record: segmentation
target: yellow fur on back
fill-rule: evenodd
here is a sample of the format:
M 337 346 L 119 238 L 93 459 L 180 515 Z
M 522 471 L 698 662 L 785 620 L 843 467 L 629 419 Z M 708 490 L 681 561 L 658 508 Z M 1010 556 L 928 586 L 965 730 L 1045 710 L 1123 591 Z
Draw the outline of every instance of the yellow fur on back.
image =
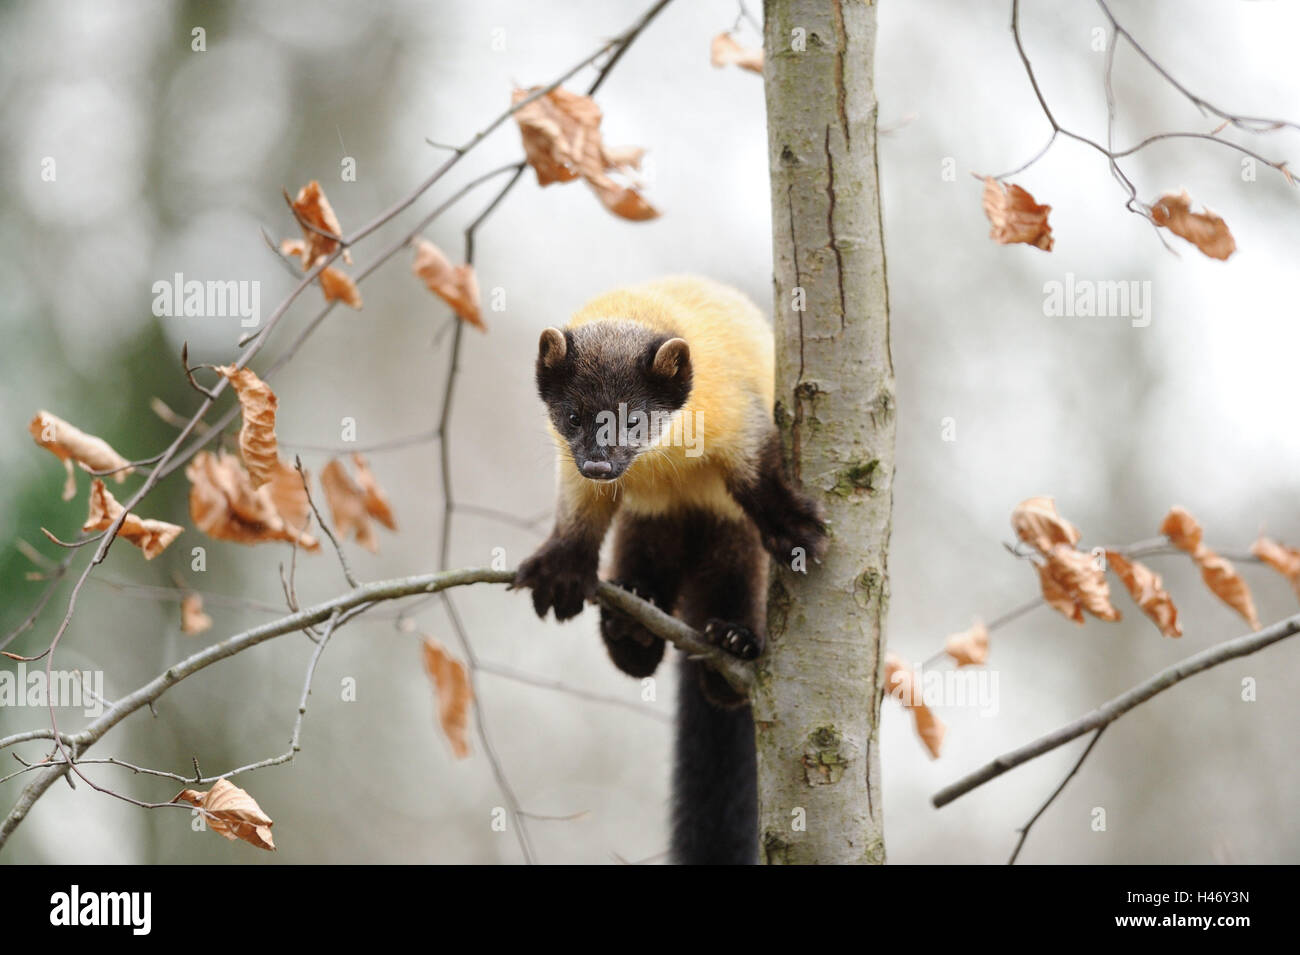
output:
M 771 326 L 754 304 L 739 291 L 712 280 L 693 276 L 673 276 L 609 292 L 589 301 L 568 322 L 570 328 L 601 320 L 626 319 L 685 338 L 689 346 L 694 380 L 689 399 L 657 447 L 640 455 L 619 480 L 605 484 L 584 480 L 572 466 L 559 468 L 567 489 L 593 505 L 613 503 L 599 498 L 614 498 L 620 506 L 638 514 L 656 514 L 690 507 L 738 518 L 743 515 L 727 490 L 723 479 L 727 473 L 748 473 L 770 425 L 774 395 L 774 345 Z M 702 431 L 702 456 L 690 457 L 682 441 L 682 422 L 688 414 Z

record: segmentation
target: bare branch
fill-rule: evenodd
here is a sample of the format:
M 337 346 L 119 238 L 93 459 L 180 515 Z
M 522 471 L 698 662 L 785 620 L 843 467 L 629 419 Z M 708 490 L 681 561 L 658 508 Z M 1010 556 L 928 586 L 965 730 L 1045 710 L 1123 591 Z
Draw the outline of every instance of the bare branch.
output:
M 1061 793 L 1069 782 L 1078 772 L 1105 730 L 1106 726 L 1102 725 L 1097 731 L 1067 775 L 1049 797 L 1039 808 L 1024 826 L 1019 830 L 1020 836 L 1007 864 L 1013 866 L 1025 842 L 1031 828 Z
M 1107 146 L 1063 126 L 1055 116 L 1042 91 L 1023 44 L 1020 27 L 1020 0 L 1012 0 L 1011 28 L 1016 49 L 1036 99 L 1052 130 L 1047 142 L 1031 159 L 1012 170 L 993 178 L 1002 179 L 1020 173 L 1043 157 L 1061 135 L 1094 149 L 1105 157 L 1113 176 L 1128 194 L 1126 209 L 1151 220 L 1150 208 L 1138 199 L 1136 186 L 1119 165 L 1117 160 L 1131 155 L 1156 142 L 1173 139 L 1206 139 L 1220 144 L 1252 158 L 1280 172 L 1291 185 L 1297 184 L 1285 160 L 1271 160 L 1241 145 L 1217 137 L 1218 128 L 1213 133 L 1173 132 L 1151 135 L 1128 149 L 1116 151 L 1113 140 L 1116 106 L 1113 85 L 1113 70 L 1117 39 L 1121 37 L 1165 80 L 1204 113 L 1212 113 L 1225 121 L 1218 129 L 1226 125 L 1257 134 L 1288 128 L 1300 130 L 1300 125 L 1287 121 L 1235 115 L 1221 109 L 1192 93 L 1172 77 L 1115 18 L 1104 0 L 1096 0 L 1110 24 L 1104 76 L 1104 85 L 1107 108 Z M 1157 229 L 1157 237 L 1172 251 L 1162 234 Z
M 55 740 L 63 747 L 71 747 L 76 754 L 72 761 L 130 714 L 152 704 L 174 685 L 213 664 L 280 635 L 298 631 L 338 615 L 339 625 L 355 614 L 378 603 L 418 595 L 437 593 L 455 587 L 478 583 L 513 584 L 515 572 L 473 568 L 432 573 L 363 584 L 352 591 L 234 635 L 194 653 L 117 702 L 78 733 L 62 734 Z M 602 605 L 613 607 L 633 617 L 655 635 L 675 644 L 680 650 L 706 659 L 736 687 L 747 688 L 752 680 L 752 666 L 708 644 L 700 634 L 652 604 L 608 582 L 600 582 L 596 598 Z M 28 784 L 0 828 L 0 848 L 49 786 L 69 771 L 67 751 L 61 750 L 63 763 L 55 764 Z M 49 729 L 0 739 L 0 747 L 29 740 L 55 738 Z M 138 803 L 150 808 L 167 804 Z
M 1300 632 L 1300 613 L 1255 632 L 1218 644 L 1168 667 L 1086 715 L 1036 740 L 997 758 L 983 767 L 941 790 L 932 797 L 933 806 L 939 808 L 1010 770 L 1089 732 L 1107 725 L 1148 699 L 1190 677 L 1230 660 L 1249 655 Z

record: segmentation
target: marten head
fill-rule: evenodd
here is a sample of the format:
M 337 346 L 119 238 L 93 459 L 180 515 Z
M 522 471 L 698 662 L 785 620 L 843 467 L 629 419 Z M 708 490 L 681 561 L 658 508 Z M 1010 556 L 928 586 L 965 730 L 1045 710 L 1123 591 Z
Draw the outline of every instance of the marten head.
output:
M 579 472 L 588 479 L 608 481 L 621 477 L 637 455 L 654 446 L 675 412 L 685 405 L 693 383 L 689 346 L 684 339 L 660 332 L 630 320 L 600 320 L 565 330 L 547 327 L 541 335 L 536 366 L 537 386 L 557 433 L 566 441 Z

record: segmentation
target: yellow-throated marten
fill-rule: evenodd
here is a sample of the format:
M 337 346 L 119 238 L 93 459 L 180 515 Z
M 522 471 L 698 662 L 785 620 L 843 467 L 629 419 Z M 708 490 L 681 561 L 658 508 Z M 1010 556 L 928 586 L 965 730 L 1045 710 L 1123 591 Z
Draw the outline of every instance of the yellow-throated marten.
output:
M 558 500 L 555 527 L 548 539 L 517 571 L 516 585 L 530 587 L 538 616 L 575 617 L 595 590 L 600 546 L 612 523 L 616 527 L 610 579 L 677 616 L 741 658 L 754 658 L 764 649 L 767 553 L 787 564 L 798 551 L 815 558 L 826 546 L 819 509 L 787 481 L 772 412 L 774 383 L 772 330 L 756 307 L 738 291 L 699 277 L 672 277 L 604 294 L 580 309 L 563 330 L 548 327 L 541 336 L 535 374 L 558 452 Z M 683 658 L 678 706 L 671 855 L 679 863 L 754 863 L 758 857 L 753 722 L 747 702 L 706 665 Z M 602 608 L 600 632 L 617 667 L 638 678 L 652 674 L 664 655 L 664 643 L 629 618 Z

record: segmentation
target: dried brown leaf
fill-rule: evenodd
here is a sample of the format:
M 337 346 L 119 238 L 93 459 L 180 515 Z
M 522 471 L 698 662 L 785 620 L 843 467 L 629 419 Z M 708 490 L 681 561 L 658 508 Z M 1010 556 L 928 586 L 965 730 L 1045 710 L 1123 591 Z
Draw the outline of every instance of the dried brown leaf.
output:
M 1164 636 L 1175 638 L 1182 636 L 1182 630 L 1178 620 L 1178 611 L 1169 594 L 1163 587 L 1161 577 L 1143 564 L 1130 560 L 1118 551 L 1106 550 L 1107 565 L 1116 573 L 1134 601 L 1155 623 Z
M 637 189 L 620 185 L 604 174 L 588 177 L 588 183 L 608 210 L 622 218 L 632 221 L 646 221 L 656 218 L 660 215 L 659 211 L 649 204 Z
M 327 301 L 339 300 L 353 308 L 359 310 L 363 307 L 362 299 L 355 281 L 347 273 L 332 267 L 328 267 L 321 271 L 319 278 L 323 293 Z
M 341 461 L 333 459 L 323 469 L 320 476 L 320 483 L 330 509 L 335 532 L 342 540 L 351 532 L 360 546 L 373 553 L 378 552 L 378 542 L 365 505 L 365 494 L 347 473 Z
M 714 37 L 711 43 L 710 58 L 713 67 L 723 67 L 729 65 L 734 65 L 761 75 L 763 71 L 763 50 L 744 47 L 735 40 L 730 33 L 724 32 Z
M 127 515 L 117 535 L 140 548 L 146 560 L 151 560 L 159 554 L 183 531 L 182 527 L 159 520 L 141 518 L 133 513 Z M 83 532 L 106 530 L 122 513 L 124 509 L 108 490 L 101 479 L 95 478 L 91 485 L 88 517 L 82 528 Z
M 272 472 L 267 486 L 272 507 L 288 529 L 294 532 L 303 532 L 310 522 L 311 510 L 310 501 L 304 483 L 304 477 L 310 479 L 310 472 L 304 471 L 304 476 L 300 476 L 296 468 L 290 466 L 282 459 L 277 459 L 275 468 Z
M 1162 522 L 1160 532 L 1166 535 L 1175 547 L 1194 555 L 1202 546 L 1202 530 L 1198 522 L 1181 506 L 1173 506 Z
M 1012 511 L 1011 522 L 1014 530 L 1020 540 L 1031 545 L 1041 553 L 1046 554 L 1056 544 L 1076 545 L 1082 536 L 1077 528 L 1058 514 L 1053 497 L 1036 496 L 1022 502 Z
M 1300 594 L 1300 550 L 1285 546 L 1262 535 L 1252 546 L 1252 554 L 1287 578 L 1299 596 Z
M 39 410 L 29 424 L 29 431 L 38 445 L 50 451 L 63 461 L 67 473 L 62 499 L 70 500 L 77 494 L 72 466 L 74 462 L 87 471 L 103 471 L 118 469 L 113 476 L 119 485 L 133 469 L 128 466 L 128 462 L 106 442 L 97 437 L 86 434 L 62 419 L 44 410 Z
M 945 644 L 945 651 L 959 666 L 984 664 L 987 660 L 989 652 L 989 634 L 983 623 L 977 622 L 972 628 L 949 636 Z
M 355 281 L 346 273 L 331 266 L 322 270 L 317 278 L 326 301 L 338 300 L 358 310 L 363 307 L 362 299 Z M 281 243 L 280 249 L 283 254 L 302 259 L 308 250 L 303 240 L 285 238 Z
M 1042 595 L 1047 604 L 1075 623 L 1082 625 L 1084 621 L 1083 609 L 1055 579 L 1044 564 L 1034 564 L 1040 579 Z
M 540 186 L 573 181 L 581 176 L 580 168 L 587 141 L 594 136 L 598 149 L 600 145 L 599 125 L 602 117 L 599 107 L 588 97 L 573 93 L 560 87 L 519 108 L 513 115 L 520 129 L 527 160 L 534 169 Z M 514 89 L 511 104 L 516 104 L 537 92 L 537 87 L 530 89 Z
M 216 780 L 209 792 L 185 789 L 171 801 L 182 800 L 200 808 L 207 825 L 213 831 L 232 841 L 241 840 L 261 849 L 275 850 L 271 830 L 273 823 L 249 793 L 225 779 Z
M 1253 630 L 1259 630 L 1261 626 L 1249 589 L 1232 563 L 1204 547 L 1197 561 L 1200 565 L 1203 581 L 1212 592 L 1235 610 L 1247 621 Z
M 443 253 L 432 243 L 423 238 L 416 241 L 412 272 L 423 281 L 427 288 L 446 302 L 458 316 L 480 330 L 487 331 L 481 315 L 479 290 L 475 271 L 471 265 L 453 266 Z
M 275 425 L 278 400 L 272 390 L 249 369 L 232 366 L 216 366 L 214 370 L 230 381 L 236 392 L 241 406 L 242 424 L 239 436 L 240 450 L 254 489 L 268 482 L 279 464 L 278 445 L 275 432 Z
M 192 635 L 201 633 L 211 628 L 213 621 L 211 617 L 204 612 L 201 594 L 189 591 L 181 600 L 181 628 L 183 633 Z
M 939 758 L 946 728 L 924 702 L 922 693 L 913 670 L 897 655 L 889 653 L 886 658 L 885 687 L 887 693 L 912 712 L 915 729 L 932 758 Z
M 312 536 L 289 527 L 276 508 L 271 483 L 254 490 L 248 474 L 238 458 L 221 450 L 217 456 L 205 451 L 198 453 L 186 468 L 186 476 L 191 481 L 190 502 L 191 518 L 199 529 L 212 538 L 247 544 L 271 541 L 291 541 L 310 551 L 318 550 L 320 544 Z M 277 467 L 273 480 L 286 481 Z
M 1192 515 L 1180 506 L 1173 506 L 1163 520 L 1160 529 L 1177 548 L 1190 554 L 1201 570 L 1203 581 L 1211 591 L 1245 618 L 1254 630 L 1258 630 L 1261 625 L 1248 587 L 1229 561 L 1221 557 L 1204 544 L 1202 528 Z
M 1046 251 L 1051 251 L 1054 243 L 1048 218 L 1052 206 L 1037 204 L 1032 195 L 1017 185 L 1009 184 L 1005 187 L 992 177 L 984 177 L 983 206 L 992 227 L 989 237 L 999 244 L 1025 243 Z
M 470 754 L 468 737 L 470 710 L 473 703 L 473 692 L 465 664 L 451 657 L 443 646 L 431 636 L 425 635 L 423 639 L 423 659 L 426 670 L 436 689 L 439 721 L 456 757 L 464 758 Z
M 1224 261 L 1236 250 L 1235 241 L 1223 219 L 1208 211 L 1195 213 L 1191 211 L 1191 198 L 1185 190 L 1180 195 L 1164 194 L 1151 206 L 1151 216 L 1156 225 L 1166 228 L 1195 245 L 1205 256 Z
M 396 531 L 397 527 L 388 498 L 379 486 L 364 457 L 358 453 L 352 453 L 352 459 L 356 472 L 356 481 L 363 493 L 363 506 L 367 514 L 377 520 L 390 530 Z
M 1118 610 L 1111 605 L 1109 590 L 1104 571 L 1093 556 L 1064 543 L 1055 545 L 1047 552 L 1046 573 L 1073 602 L 1100 619 L 1117 622 L 1121 616 Z
M 527 159 L 536 172 L 540 186 L 584 178 L 607 209 L 625 219 L 641 221 L 657 217 L 659 213 L 633 188 L 620 185 L 606 174 L 611 170 L 622 170 L 639 164 L 641 153 L 632 147 L 605 147 L 600 130 L 602 112 L 592 99 L 557 87 L 513 113 L 521 131 Z M 511 103 L 518 103 L 537 91 L 537 87 L 527 90 L 515 89 Z
M 292 205 L 300 218 L 316 228 L 337 236 L 343 235 L 340 224 L 318 181 L 313 180 L 300 190 Z M 303 257 L 303 270 L 308 271 L 316 265 L 320 259 L 333 253 L 338 246 L 337 240 L 329 238 L 299 223 L 302 230 L 305 253 Z M 342 257 L 348 264 L 352 262 L 349 251 L 345 249 Z

